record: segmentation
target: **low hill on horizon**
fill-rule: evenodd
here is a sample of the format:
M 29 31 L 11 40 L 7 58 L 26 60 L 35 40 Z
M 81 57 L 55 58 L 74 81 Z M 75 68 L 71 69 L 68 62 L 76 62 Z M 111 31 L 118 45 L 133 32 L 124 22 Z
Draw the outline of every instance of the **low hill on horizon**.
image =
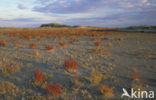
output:
M 76 25 L 74 26 L 62 24 L 56 23 L 49 23 L 47 24 L 43 24 L 39 27 L 46 27 L 59 28 L 97 28 L 99 27 L 88 26 L 80 25 Z

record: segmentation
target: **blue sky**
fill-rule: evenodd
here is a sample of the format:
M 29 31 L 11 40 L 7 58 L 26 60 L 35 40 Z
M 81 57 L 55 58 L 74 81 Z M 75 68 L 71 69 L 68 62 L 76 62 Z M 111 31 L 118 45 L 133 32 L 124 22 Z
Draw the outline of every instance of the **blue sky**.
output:
M 1 11 L 0 18 L 0 27 L 35 27 L 45 23 L 51 23 L 55 22 L 63 24 L 74 25 L 87 25 L 92 26 L 113 27 L 124 27 L 134 25 L 156 25 L 156 0 L 1 0 L 0 3 L 0 13 Z

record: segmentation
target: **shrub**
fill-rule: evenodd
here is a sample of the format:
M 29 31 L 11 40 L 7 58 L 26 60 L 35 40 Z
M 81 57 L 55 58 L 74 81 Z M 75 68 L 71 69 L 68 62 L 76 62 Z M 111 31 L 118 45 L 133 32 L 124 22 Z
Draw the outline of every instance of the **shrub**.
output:
M 140 56 L 142 54 L 140 52 L 136 52 L 135 55 L 136 56 Z
M 65 68 L 69 71 L 72 72 L 77 70 L 77 64 L 76 60 L 69 59 L 69 61 L 66 60 L 68 59 L 65 59 L 64 64 Z
M 12 90 L 14 90 L 14 94 L 15 94 L 15 92 L 17 92 L 18 91 L 18 89 L 15 84 L 8 81 L 2 81 L 2 80 L 0 81 L 0 93 L 3 95 L 4 94 L 8 92 L 12 92 Z M 17 90 L 17 91 L 16 90 Z
M 108 44 L 109 47 L 112 47 L 112 43 L 110 41 Z
M 149 51 L 147 51 L 146 55 L 147 57 L 151 57 L 151 52 Z
M 44 47 L 46 48 L 44 49 L 49 50 L 53 50 L 54 48 L 54 47 L 49 45 Z
M 101 93 L 105 96 L 108 97 L 112 97 L 113 95 L 113 91 L 114 87 L 112 87 L 110 88 L 105 85 L 102 84 L 99 88 L 98 88 Z
M 75 75 L 72 76 L 73 82 L 75 84 L 79 83 L 78 82 L 78 77 Z
M 139 77 L 139 76 L 135 71 L 133 68 L 131 74 L 133 80 L 137 80 Z
M 9 66 L 11 65 L 7 64 L 2 68 L 2 74 L 8 74 L 13 72 L 13 70 L 14 66 Z
M 70 39 L 69 44 L 73 44 L 73 41 L 71 40 Z
M 30 43 L 29 46 L 31 48 L 36 48 L 36 44 L 34 43 Z
M 95 41 L 97 40 L 97 37 L 93 37 L 92 40 Z
M 95 46 L 101 46 L 102 44 L 102 42 L 97 42 L 99 41 L 95 42 L 94 41 Z
M 18 48 L 18 44 L 16 42 L 13 46 L 13 48 L 17 50 Z
M 0 40 L 0 46 L 4 46 L 3 47 L 7 46 L 6 42 L 2 40 Z
M 37 50 L 32 50 L 32 54 L 36 56 L 39 56 L 39 51 Z
M 93 52 L 96 52 L 97 50 L 97 48 L 91 48 L 92 53 Z
M 43 77 L 42 71 L 41 73 L 37 67 L 34 72 L 35 82 L 40 83 L 42 83 Z
M 23 38 L 27 39 L 25 40 L 29 40 L 33 37 L 31 35 L 27 34 L 23 34 Z
M 63 47 L 65 47 L 66 46 L 66 42 L 59 42 L 59 45 Z
M 92 70 L 92 71 L 89 77 L 88 75 L 86 78 L 88 80 L 94 85 L 98 84 L 101 80 L 102 80 L 103 76 L 100 72 L 96 71 L 93 67 Z
M 61 95 L 62 93 L 60 85 L 56 83 L 54 83 L 50 85 L 47 83 L 46 85 L 46 89 L 48 92 L 49 93 L 53 95 Z
M 86 45 L 90 45 L 90 44 L 87 40 Z
M 21 66 L 22 65 L 14 64 L 16 65 L 5 64 L 2 68 L 2 74 L 5 75 L 12 73 L 14 73 L 20 70 Z
M 122 41 L 123 39 L 124 38 L 119 38 L 115 37 L 114 40 L 118 41 Z

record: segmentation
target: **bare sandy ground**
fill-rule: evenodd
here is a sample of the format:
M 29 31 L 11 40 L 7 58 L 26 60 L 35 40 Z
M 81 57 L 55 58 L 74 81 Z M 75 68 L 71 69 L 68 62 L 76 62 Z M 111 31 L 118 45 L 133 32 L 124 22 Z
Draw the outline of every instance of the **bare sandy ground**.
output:
M 67 37 L 65 37 L 61 40 L 57 39 L 53 40 L 50 38 L 44 38 L 39 41 L 33 39 L 29 41 L 25 39 L 21 40 L 17 37 L 8 37 L 2 34 L 0 36 L 0 40 L 5 40 L 8 45 L 6 46 L 0 46 L 0 100 L 51 100 L 55 99 L 60 100 L 93 100 L 116 99 L 121 99 L 121 94 L 123 93 L 122 88 L 129 89 L 136 86 L 137 87 L 147 91 L 150 90 L 156 92 L 156 34 L 140 33 L 125 33 L 121 34 L 113 34 L 106 36 L 100 36 L 96 38 L 103 44 L 97 47 L 91 37 L 87 36 L 77 36 L 75 41 L 71 44 L 68 43 L 71 40 Z M 62 95 L 52 95 L 46 90 L 44 85 L 51 82 L 60 84 Z M 69 58 L 75 59 L 77 63 L 77 70 L 73 72 L 69 72 L 64 66 L 65 59 L 71 59 Z M 40 85 L 34 83 L 34 71 L 37 67 L 44 76 L 44 80 Z M 6 64 L 15 67 L 15 71 L 10 73 L 4 72 L 3 69 Z M 105 91 L 102 93 L 99 88 L 102 85 L 106 86 L 109 88 L 114 87 L 112 92 Z M 45 50 L 45 46 L 52 45 L 54 49 L 50 51 Z M 67 43 L 66 47 L 61 47 L 59 44 L 59 40 Z M 29 48 L 29 43 L 36 43 L 37 46 L 34 48 Z M 18 43 L 18 50 L 12 46 L 16 43 Z M 37 50 L 38 54 L 36 54 L 32 51 Z M 76 76 L 76 82 L 74 81 L 73 76 Z

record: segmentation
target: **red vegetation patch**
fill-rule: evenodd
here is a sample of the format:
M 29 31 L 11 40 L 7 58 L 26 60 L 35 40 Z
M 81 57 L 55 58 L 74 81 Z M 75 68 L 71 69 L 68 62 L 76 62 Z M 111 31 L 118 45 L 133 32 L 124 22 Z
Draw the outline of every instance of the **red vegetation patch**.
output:
M 54 48 L 54 47 L 49 45 L 44 47 L 46 48 L 44 49 L 49 50 L 53 50 Z
M 46 89 L 50 94 L 55 95 L 61 95 L 62 93 L 60 85 L 56 83 L 54 83 L 50 85 L 47 83 L 46 85 Z
M 71 40 L 70 39 L 69 44 L 73 44 L 73 41 Z
M 59 42 L 59 45 L 63 47 L 65 47 L 66 46 L 66 42 Z
M 31 35 L 27 34 L 23 34 L 23 38 L 27 39 L 28 40 L 29 40 L 33 37 Z
M 140 52 L 136 52 L 135 55 L 136 56 L 140 56 L 142 54 Z
M 74 84 L 77 84 L 78 82 L 78 77 L 75 75 L 72 76 Z
M 36 48 L 37 45 L 34 43 L 30 43 L 29 46 L 31 48 Z
M 11 66 L 8 64 L 6 64 L 5 67 L 6 72 L 10 72 L 9 73 L 13 72 L 14 68 L 14 66 L 12 64 Z
M 87 40 L 86 45 L 90 45 L 90 44 Z
M 146 54 L 147 57 L 151 57 L 151 52 L 149 50 Z
M 0 41 L 0 46 L 6 46 L 7 45 L 5 41 L 1 40 Z
M 68 71 L 76 71 L 77 69 L 77 64 L 76 60 L 71 60 L 70 58 L 68 62 L 66 58 L 64 63 L 65 69 L 66 67 Z
M 92 40 L 95 41 L 97 40 L 97 37 L 93 37 Z
M 107 97 L 111 97 L 113 95 L 113 91 L 114 87 L 112 87 L 110 88 L 105 85 L 102 84 L 99 88 L 99 91 L 104 95 Z
M 18 49 L 18 44 L 16 42 L 13 46 L 14 49 Z
M 37 67 L 34 72 L 35 81 L 38 83 L 42 83 L 43 77 L 42 71 L 41 73 Z
M 132 69 L 131 75 L 134 80 L 138 79 L 139 77 L 139 75 L 134 71 L 136 70 Z
M 101 46 L 102 44 L 102 42 L 98 42 L 98 41 L 93 43 L 97 46 Z

